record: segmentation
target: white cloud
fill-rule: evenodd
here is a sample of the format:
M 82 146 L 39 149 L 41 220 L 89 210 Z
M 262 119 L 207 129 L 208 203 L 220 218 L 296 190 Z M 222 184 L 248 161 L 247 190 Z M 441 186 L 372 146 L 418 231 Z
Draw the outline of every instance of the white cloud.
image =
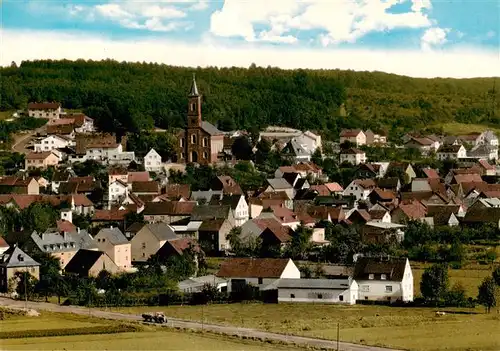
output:
M 328 48 L 305 50 L 294 47 L 278 48 L 255 43 L 234 46 L 222 45 L 215 42 L 191 43 L 155 39 L 112 40 L 102 37 L 95 37 L 78 34 L 64 34 L 60 32 L 44 32 L 0 30 L 0 35 L 3 39 L 3 49 L 0 53 L 0 65 L 7 66 L 13 61 L 44 59 L 89 59 L 98 60 L 110 58 L 120 61 L 155 62 L 181 66 L 218 66 L 223 67 L 238 66 L 247 67 L 252 63 L 262 66 L 276 66 L 284 68 L 347 69 L 362 71 L 381 71 L 418 77 L 475 77 L 500 76 L 498 51 L 482 51 L 475 48 L 459 48 L 427 52 L 386 50 L 382 51 L 358 49 L 354 50 Z
M 432 8 L 432 5 L 430 0 L 412 0 L 412 5 L 411 9 L 416 12 L 421 12 L 421 11 L 426 9 L 429 10 Z
M 208 1 L 202 0 L 200 0 L 189 7 L 189 10 L 196 11 L 201 11 L 206 9 L 210 6 L 208 6 Z
M 268 32 L 275 33 L 275 37 L 279 39 L 292 30 L 298 31 L 315 29 L 322 31 L 319 38 L 324 45 L 334 44 L 344 42 L 353 42 L 370 32 L 391 30 L 397 28 L 423 28 L 431 26 L 432 22 L 422 10 L 431 8 L 430 0 L 412 0 L 412 10 L 404 13 L 392 13 L 388 12 L 393 6 L 409 0 L 362 0 L 358 1 L 346 0 L 327 1 L 321 0 L 309 0 L 302 2 L 294 0 L 255 0 L 242 2 L 238 0 L 225 0 L 223 7 L 212 14 L 210 32 L 215 35 L 226 37 L 243 37 L 248 41 L 259 40 L 261 36 L 256 29 L 257 26 L 265 25 L 271 28 L 264 31 L 263 38 L 269 38 Z
M 486 34 L 486 38 L 490 39 L 491 38 L 495 37 L 496 34 L 495 31 L 491 30 L 492 31 L 488 31 Z
M 439 46 L 447 42 L 447 36 L 451 29 L 447 28 L 434 27 L 426 30 L 421 38 L 421 46 L 422 50 L 426 51 L 430 50 L 434 47 Z

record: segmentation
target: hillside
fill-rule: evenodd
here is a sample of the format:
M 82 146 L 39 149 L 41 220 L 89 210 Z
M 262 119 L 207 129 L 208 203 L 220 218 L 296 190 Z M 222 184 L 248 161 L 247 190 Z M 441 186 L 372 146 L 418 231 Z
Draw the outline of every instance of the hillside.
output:
M 66 108 L 85 110 L 105 131 L 121 128 L 134 132 L 154 125 L 164 128 L 183 126 L 186 107 L 186 96 L 194 71 L 204 100 L 203 113 L 205 119 L 215 123 L 219 121 L 222 128 L 244 128 L 274 124 L 321 131 L 328 137 L 337 138 L 339 129 L 349 127 L 370 128 L 395 134 L 431 126 L 444 126 L 450 122 L 500 125 L 500 114 L 498 104 L 500 96 L 492 78 L 464 79 L 419 79 L 378 72 L 362 72 L 331 70 L 284 70 L 276 68 L 197 68 L 175 67 L 157 64 L 121 63 L 114 61 L 80 61 L 45 61 L 23 62 L 21 67 L 0 68 L 0 110 L 10 110 L 25 107 L 28 101 L 61 101 Z

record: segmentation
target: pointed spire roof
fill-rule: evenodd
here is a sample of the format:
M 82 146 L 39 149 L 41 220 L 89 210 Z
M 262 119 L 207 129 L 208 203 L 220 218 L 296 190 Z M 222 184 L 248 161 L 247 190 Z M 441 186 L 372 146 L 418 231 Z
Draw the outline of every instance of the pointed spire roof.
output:
M 195 77 L 195 73 L 193 73 L 193 78 L 190 91 L 189 96 L 199 96 L 198 90 Z

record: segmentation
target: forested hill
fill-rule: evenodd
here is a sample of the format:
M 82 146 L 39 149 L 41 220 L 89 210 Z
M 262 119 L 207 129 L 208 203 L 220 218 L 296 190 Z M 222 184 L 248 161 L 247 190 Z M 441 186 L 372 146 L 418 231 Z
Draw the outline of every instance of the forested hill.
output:
M 220 124 L 221 128 L 247 128 L 251 126 L 281 125 L 324 132 L 326 136 L 337 137 L 339 129 L 359 127 L 394 133 L 398 133 L 435 124 L 454 121 L 500 125 L 500 115 L 498 107 L 500 96 L 492 78 L 464 79 L 420 79 L 375 72 L 362 72 L 331 70 L 284 70 L 276 68 L 192 68 L 140 63 L 121 63 L 110 61 L 45 61 L 23 62 L 20 67 L 0 68 L 0 110 L 8 110 L 26 107 L 28 101 L 60 101 L 66 109 L 84 109 L 105 131 L 121 127 L 133 132 L 155 125 L 162 128 L 181 127 L 185 124 L 186 98 L 192 74 L 196 73 L 199 90 L 203 95 L 203 119 Z

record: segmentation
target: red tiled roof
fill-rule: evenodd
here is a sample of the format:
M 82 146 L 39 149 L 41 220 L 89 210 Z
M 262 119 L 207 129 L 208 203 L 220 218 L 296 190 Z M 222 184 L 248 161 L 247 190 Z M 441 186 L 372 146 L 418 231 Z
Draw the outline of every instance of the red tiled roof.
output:
M 255 258 L 229 258 L 223 261 L 217 274 L 217 276 L 222 277 L 247 278 L 280 278 L 290 259 Z
M 31 110 L 39 110 L 58 109 L 60 106 L 61 108 L 61 104 L 56 102 L 47 102 L 39 103 L 33 102 L 28 104 L 28 109 Z
M 199 252 L 200 248 L 198 244 L 193 239 L 189 238 L 180 238 L 178 239 L 170 240 L 165 243 L 165 245 L 169 245 L 180 255 L 182 255 L 185 249 L 186 251 L 191 245 L 194 249 L 194 250 Z
M 258 196 L 259 199 L 264 200 L 264 199 L 281 200 L 285 201 L 290 199 L 288 195 L 285 191 L 279 191 L 275 192 L 264 192 L 259 195 Z
M 7 247 L 8 249 L 9 245 L 8 244 L 3 237 L 0 236 L 0 247 L 5 248 Z
M 270 208 L 275 216 L 276 216 L 281 223 L 285 223 L 298 222 L 300 221 L 298 217 L 294 212 L 287 208 L 283 206 L 271 206 Z
M 133 182 L 132 185 L 132 192 L 148 193 L 157 194 L 160 192 L 159 185 L 156 181 L 142 181 L 140 182 Z
M 376 183 L 375 180 L 371 179 L 357 179 L 353 181 L 356 185 L 360 186 L 365 189 L 375 188 L 376 187 Z
M 0 205 L 4 205 L 12 201 L 21 209 L 29 207 L 33 202 L 43 202 L 51 204 L 53 206 L 58 206 L 64 202 L 71 203 L 72 196 L 76 206 L 93 206 L 93 204 L 84 194 L 62 195 L 37 195 L 15 194 L 8 194 L 6 195 L 0 195 Z
M 341 130 L 340 137 L 355 137 L 362 131 L 359 129 L 351 129 L 353 130 L 347 129 Z
M 126 214 L 131 213 L 129 212 L 131 211 L 127 210 L 111 209 L 113 210 L 95 210 L 95 212 L 92 218 L 93 221 L 123 221 L 125 218 Z
M 26 155 L 26 159 L 34 160 L 37 159 L 45 159 L 52 154 L 54 154 L 50 151 L 46 151 L 44 152 L 30 152 L 30 153 Z
M 149 172 L 145 171 L 143 172 L 128 172 L 128 183 L 139 182 L 148 182 L 150 181 L 150 177 Z
M 391 201 L 395 199 L 396 197 L 396 195 L 391 191 L 385 191 L 378 188 L 375 188 L 372 193 L 375 193 L 381 200 L 386 201 Z
M 225 194 L 235 194 L 233 195 L 243 194 L 243 193 L 240 186 L 239 185 L 232 177 L 228 176 L 217 176 L 218 180 L 219 180 L 221 185 L 222 185 L 222 189 L 212 189 L 215 190 L 223 190 L 224 195 Z
M 171 201 L 169 202 L 149 202 L 145 204 L 144 215 L 190 215 L 196 205 L 196 201 Z
M 76 230 L 76 226 L 72 223 L 68 221 L 61 219 L 62 220 L 57 220 L 56 224 L 59 232 L 66 232 L 68 233 L 73 232 Z
M 307 208 L 307 213 L 312 217 L 318 220 L 328 220 L 329 216 L 332 222 L 337 222 L 341 221 L 345 219 L 345 213 L 343 209 L 339 207 L 321 206 L 311 206 Z
M 485 160 L 479 160 L 478 164 L 484 168 L 484 169 L 489 170 L 494 170 L 496 169 L 495 166 L 491 165 Z
M 64 135 L 71 134 L 74 130 L 74 128 L 72 124 L 53 124 L 47 126 L 47 134 L 51 135 L 54 134 L 59 134 Z
M 474 174 L 456 174 L 454 177 L 456 183 L 463 183 L 478 182 L 482 182 L 482 179 L 480 175 L 476 173 Z
M 329 196 L 331 193 L 329 189 L 326 185 L 322 184 L 318 184 L 320 185 L 311 185 L 309 189 L 317 192 L 319 196 Z
M 422 168 L 423 173 L 425 174 L 427 178 L 431 179 L 435 179 L 435 178 L 439 179 L 440 178 L 439 175 L 435 169 L 428 168 L 424 168 L 423 170 Z
M 341 151 L 340 153 L 343 154 L 365 154 L 365 152 L 359 149 L 355 148 L 349 148 L 351 149 Z
M 326 183 L 325 185 L 330 191 L 331 192 L 342 192 L 344 190 L 342 186 L 339 183 L 335 182 L 329 182 L 331 183 Z
M 267 229 L 271 231 L 277 239 L 281 242 L 286 242 L 291 239 L 290 234 L 290 228 L 286 226 L 281 225 L 281 223 L 276 220 L 272 218 L 267 218 L 265 219 L 254 219 L 253 221 L 263 232 Z
M 169 198 L 182 198 L 189 199 L 191 191 L 190 189 L 190 185 L 188 184 L 168 184 L 166 189 L 166 193 L 165 195 Z
M 399 208 L 411 219 L 415 219 L 424 218 L 426 215 L 426 207 L 419 201 L 411 201 L 413 202 L 404 203 L 400 203 Z

